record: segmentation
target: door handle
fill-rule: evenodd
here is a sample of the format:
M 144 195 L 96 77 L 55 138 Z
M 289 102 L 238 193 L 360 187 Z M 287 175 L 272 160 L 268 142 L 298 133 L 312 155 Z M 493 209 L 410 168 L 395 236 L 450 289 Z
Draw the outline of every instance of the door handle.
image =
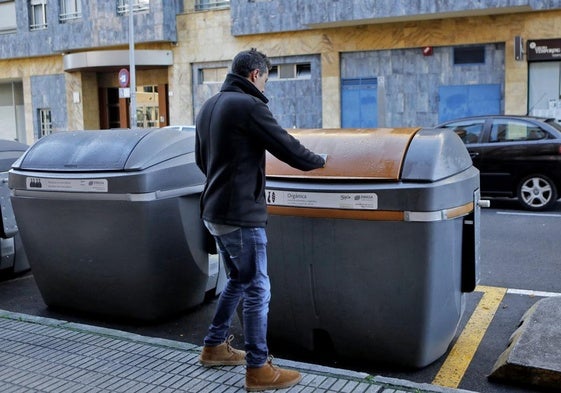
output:
M 470 157 L 471 157 L 473 158 L 479 155 L 479 153 L 477 152 L 471 152 L 469 153 Z

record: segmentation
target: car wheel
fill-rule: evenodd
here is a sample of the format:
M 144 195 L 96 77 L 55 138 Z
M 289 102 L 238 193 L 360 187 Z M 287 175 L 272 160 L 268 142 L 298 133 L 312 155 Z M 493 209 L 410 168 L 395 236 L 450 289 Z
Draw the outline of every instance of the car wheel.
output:
M 530 175 L 521 180 L 518 187 L 518 199 L 520 203 L 525 209 L 532 210 L 544 210 L 552 207 L 557 202 L 557 191 L 555 185 L 547 176 L 541 175 Z

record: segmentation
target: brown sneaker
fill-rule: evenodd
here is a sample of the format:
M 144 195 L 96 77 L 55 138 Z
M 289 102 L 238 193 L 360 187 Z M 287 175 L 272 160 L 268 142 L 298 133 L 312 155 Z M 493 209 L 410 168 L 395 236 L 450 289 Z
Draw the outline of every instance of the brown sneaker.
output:
M 244 365 L 246 364 L 245 357 L 245 351 L 233 348 L 230 344 L 234 337 L 233 335 L 230 335 L 226 341 L 216 346 L 204 346 L 200 356 L 199 357 L 199 361 L 203 366 L 208 367 L 219 366 L 223 365 L 227 366 Z
M 277 389 L 288 388 L 298 383 L 302 378 L 301 374 L 297 371 L 293 370 L 284 369 L 277 367 L 272 364 L 272 359 L 269 359 L 262 367 L 256 368 L 252 368 L 248 367 L 246 370 L 245 386 L 247 391 L 259 391 Z

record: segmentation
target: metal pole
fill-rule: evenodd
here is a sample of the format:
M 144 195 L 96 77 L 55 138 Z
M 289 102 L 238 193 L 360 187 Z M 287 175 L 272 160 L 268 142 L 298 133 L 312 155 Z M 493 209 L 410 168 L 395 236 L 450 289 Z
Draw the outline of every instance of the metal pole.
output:
M 137 128 L 136 98 L 136 75 L 135 68 L 134 37 L 134 30 L 133 7 L 133 0 L 128 0 L 129 16 L 129 46 L 130 88 L 130 109 L 129 107 L 130 115 L 130 128 Z
M 15 123 L 16 135 L 15 141 L 19 141 L 19 131 L 18 117 L 16 100 L 15 93 L 15 84 L 13 81 L 11 82 L 12 96 L 13 110 Z

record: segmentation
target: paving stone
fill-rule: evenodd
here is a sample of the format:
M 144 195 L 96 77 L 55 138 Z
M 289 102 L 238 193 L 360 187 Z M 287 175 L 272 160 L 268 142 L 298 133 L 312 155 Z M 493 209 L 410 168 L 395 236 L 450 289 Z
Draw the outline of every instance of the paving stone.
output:
M 206 368 L 197 363 L 201 348 L 195 345 L 135 335 L 124 332 L 7 312 L 0 309 L 0 392 L 5 393 L 11 392 L 96 393 L 160 392 L 245 393 L 245 366 Z M 274 362 L 280 366 L 298 369 L 303 375 L 302 382 L 288 389 L 286 393 L 382 393 L 415 392 L 415 384 L 404 381 L 401 389 L 402 382 L 391 380 L 387 387 L 366 381 L 368 374 L 279 359 Z M 423 385 L 423 392 L 431 393 L 453 392 L 429 385 Z

